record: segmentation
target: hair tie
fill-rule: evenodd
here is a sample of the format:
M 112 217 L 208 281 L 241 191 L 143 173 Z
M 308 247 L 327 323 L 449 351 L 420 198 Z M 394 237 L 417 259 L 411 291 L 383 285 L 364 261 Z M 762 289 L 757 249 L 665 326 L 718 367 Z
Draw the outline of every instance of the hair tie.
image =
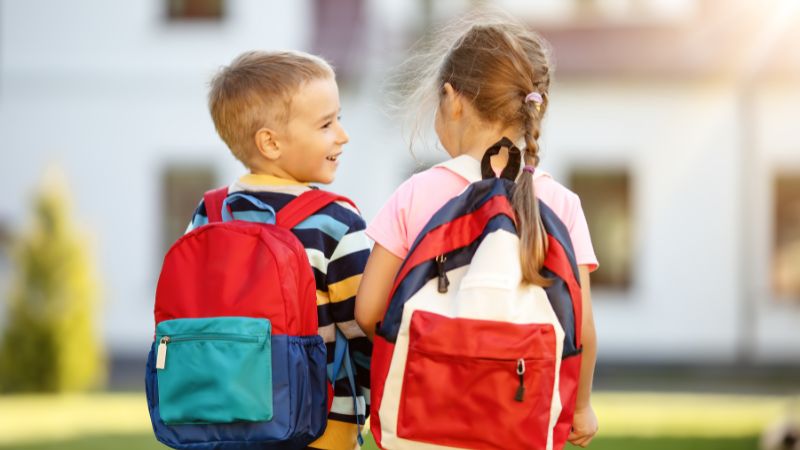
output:
M 532 175 L 534 174 L 535 170 L 535 166 L 531 165 L 525 165 L 522 170 L 525 172 L 529 173 Z
M 539 105 L 543 103 L 543 98 L 541 94 L 539 92 L 533 91 L 526 95 L 524 102 L 527 103 L 531 101 L 532 101 L 537 105 Z

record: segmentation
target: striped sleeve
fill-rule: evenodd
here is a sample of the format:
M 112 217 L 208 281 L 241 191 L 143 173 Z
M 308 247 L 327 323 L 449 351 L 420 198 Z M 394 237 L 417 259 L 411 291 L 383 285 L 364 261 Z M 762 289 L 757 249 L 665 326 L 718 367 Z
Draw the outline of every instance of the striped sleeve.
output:
M 323 449 L 352 447 L 355 443 L 357 424 L 363 424 L 369 411 L 371 343 L 357 324 L 354 317 L 355 297 L 370 250 L 370 243 L 365 233 L 366 223 L 356 212 L 340 204 L 333 204 L 319 212 L 318 216 L 324 216 L 328 220 L 314 219 L 309 221 L 315 224 L 322 239 L 321 245 L 314 248 L 307 247 L 307 253 L 318 279 L 317 299 L 320 330 L 328 349 L 328 365 L 332 366 L 337 340 L 346 340 L 350 359 L 344 362 L 352 368 L 355 378 L 355 394 L 343 367 L 339 373 L 333 387 L 334 393 L 326 433 L 309 447 Z M 304 228 L 302 223 L 297 228 Z
M 188 233 L 197 228 L 203 225 L 208 224 L 208 220 L 205 205 L 203 200 L 201 200 L 194 212 L 192 216 L 189 224 L 186 229 L 184 234 Z

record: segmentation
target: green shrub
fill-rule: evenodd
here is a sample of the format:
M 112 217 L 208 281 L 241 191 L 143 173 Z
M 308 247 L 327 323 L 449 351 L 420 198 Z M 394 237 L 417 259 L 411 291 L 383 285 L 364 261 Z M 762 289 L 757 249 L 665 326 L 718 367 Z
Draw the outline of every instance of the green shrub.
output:
M 12 264 L 14 268 L 11 290 L 8 294 L 6 321 L 0 344 L 0 392 L 52 392 L 81 391 L 100 386 L 106 379 L 106 367 L 99 339 L 95 331 L 95 315 L 97 303 L 97 283 L 87 248 L 87 240 L 76 231 L 70 220 L 65 184 L 56 173 L 48 173 L 51 181 L 44 185 L 34 199 L 33 223 L 12 243 Z

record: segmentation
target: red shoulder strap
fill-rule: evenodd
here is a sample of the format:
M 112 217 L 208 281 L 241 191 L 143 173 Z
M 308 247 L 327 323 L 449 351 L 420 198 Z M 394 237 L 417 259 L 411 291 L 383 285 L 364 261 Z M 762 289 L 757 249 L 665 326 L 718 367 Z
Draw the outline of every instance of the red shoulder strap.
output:
M 300 195 L 277 212 L 276 224 L 287 229 L 291 229 L 307 218 L 327 205 L 336 201 L 344 201 L 356 208 L 355 204 L 348 198 L 326 191 L 317 189 L 313 189 Z
M 209 223 L 220 222 L 222 221 L 222 209 L 224 201 L 228 193 L 228 187 L 226 186 L 220 188 L 208 191 L 204 195 L 204 203 Z

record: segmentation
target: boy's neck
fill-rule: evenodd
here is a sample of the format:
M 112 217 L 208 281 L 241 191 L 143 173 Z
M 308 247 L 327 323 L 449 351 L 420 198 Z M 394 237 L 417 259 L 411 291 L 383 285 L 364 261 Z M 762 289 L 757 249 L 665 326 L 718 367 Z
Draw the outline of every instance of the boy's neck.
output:
M 258 165 L 252 165 L 249 167 L 250 175 L 259 176 L 265 176 L 272 177 L 292 182 L 293 183 L 304 183 L 303 181 L 299 180 L 280 168 L 272 164 L 262 164 Z

